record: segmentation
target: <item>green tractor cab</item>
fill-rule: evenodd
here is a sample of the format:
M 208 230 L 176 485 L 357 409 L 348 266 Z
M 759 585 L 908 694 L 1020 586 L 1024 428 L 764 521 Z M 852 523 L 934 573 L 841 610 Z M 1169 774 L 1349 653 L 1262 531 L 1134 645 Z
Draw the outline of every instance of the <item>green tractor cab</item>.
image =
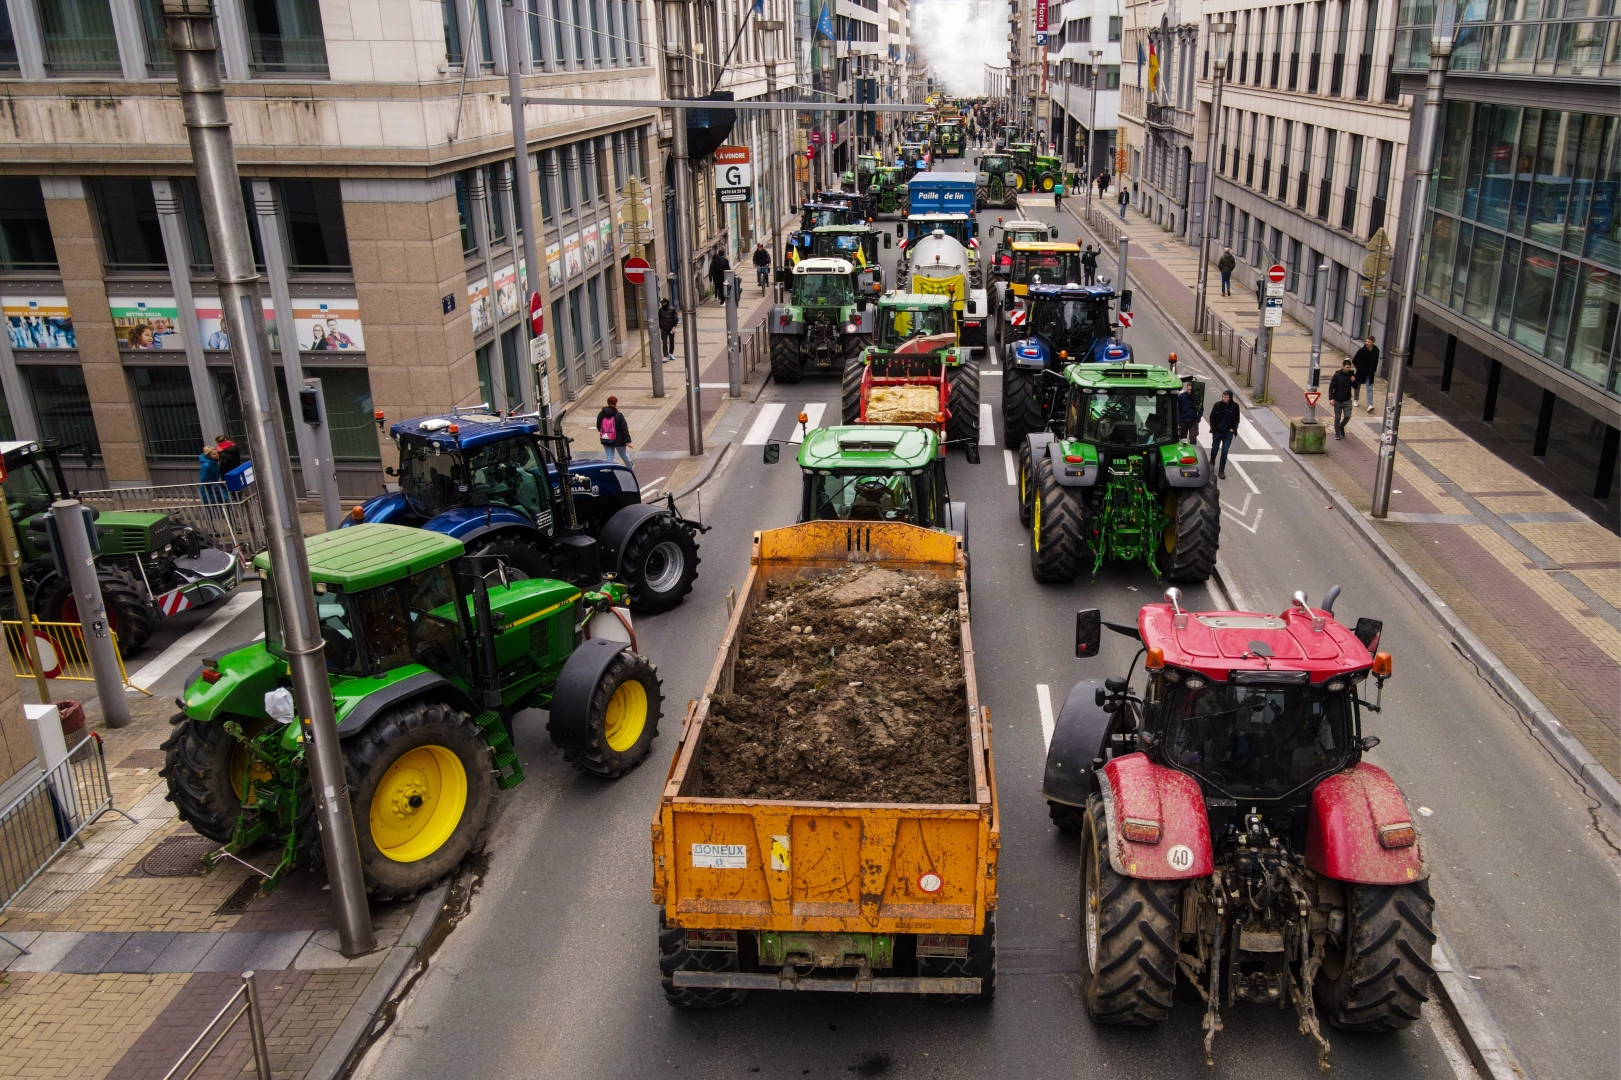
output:
M 786 303 L 774 306 L 766 324 L 771 341 L 770 360 L 773 378 L 780 384 L 797 383 L 806 369 L 842 371 L 850 359 L 859 355 L 871 339 L 875 312 L 868 300 L 872 293 L 860 291 L 861 271 L 849 259 L 820 257 L 806 259 L 778 270 L 778 283 L 787 289 Z
M 656 668 L 637 652 L 624 587 L 613 582 L 592 593 L 557 580 L 512 577 L 503 559 L 465 555 L 462 542 L 432 531 L 367 523 L 309 538 L 306 547 L 367 889 L 376 898 L 408 897 L 452 871 L 471 849 L 486 820 L 496 788 L 514 788 L 524 778 L 512 742 L 511 716 L 524 708 L 549 709 L 548 732 L 567 760 L 586 773 L 617 778 L 646 758 L 660 720 L 662 699 Z M 265 554 L 254 562 L 264 580 L 265 640 L 204 661 L 179 700 L 162 772 L 181 819 L 234 854 L 266 841 L 280 848 L 281 859 L 265 886 L 271 889 L 301 853 L 320 858 L 306 754 L 309 731 L 278 692 L 291 684 L 272 575 Z
M 934 151 L 943 158 L 964 156 L 964 133 L 960 120 L 944 120 L 934 129 L 932 143 Z
M 855 424 L 860 417 L 862 385 L 869 368 L 879 377 L 932 373 L 936 379 L 942 365 L 949 385 L 949 414 L 944 432 L 947 441 L 977 448 L 979 429 L 980 372 L 970 349 L 961 345 L 961 323 L 950 294 L 893 293 L 885 294 L 878 302 L 874 343 L 846 365 L 842 383 L 842 419 L 845 424 Z
M 1021 522 L 1031 528 L 1031 566 L 1038 582 L 1070 582 L 1077 576 L 1084 554 L 1091 553 L 1093 578 L 1106 560 L 1143 561 L 1154 574 L 1181 583 L 1206 581 L 1214 571 L 1221 525 L 1219 491 L 1205 449 L 1178 436 L 1176 399 L 1182 383 L 1171 369 L 1156 366 L 1099 363 L 1071 365 L 1061 373 L 1062 396 L 1050 429 L 1030 434 L 1019 444 L 1017 469 Z M 1203 381 L 1193 380 L 1194 403 L 1202 410 Z
M 886 166 L 877 170 L 868 189 L 872 202 L 872 208 L 875 214 L 899 214 L 903 216 L 908 212 L 908 175 L 904 167 Z
M 879 258 L 880 234 L 884 249 L 892 247 L 892 238 L 887 230 L 880 233 L 867 224 L 818 227 L 808 232 L 801 231 L 792 236 L 788 263 L 793 266 L 808 258 L 831 258 L 849 261 L 857 267 L 858 288 L 863 295 L 875 295 L 883 290 L 883 269 Z

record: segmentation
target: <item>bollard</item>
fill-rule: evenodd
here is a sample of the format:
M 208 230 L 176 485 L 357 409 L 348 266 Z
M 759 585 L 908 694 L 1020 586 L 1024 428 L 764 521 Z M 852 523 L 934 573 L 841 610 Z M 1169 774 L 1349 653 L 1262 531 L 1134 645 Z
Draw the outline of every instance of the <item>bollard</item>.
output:
M 243 972 L 242 976 L 247 1002 L 247 1007 L 250 1030 L 250 1039 L 254 1055 L 254 1062 L 257 1080 L 273 1080 L 268 1053 L 268 1047 L 264 1033 L 262 1009 L 259 1003 L 255 972 L 250 970 Z
M 78 500 L 69 499 L 52 502 L 51 516 L 78 612 L 86 652 L 90 662 L 104 718 L 109 727 L 120 728 L 131 722 L 124 684 L 99 585 L 88 530 L 94 527 Z
M 742 397 L 741 353 L 738 326 L 738 306 L 741 284 L 739 276 L 730 272 L 726 280 L 725 317 L 726 315 L 729 395 L 734 398 Z

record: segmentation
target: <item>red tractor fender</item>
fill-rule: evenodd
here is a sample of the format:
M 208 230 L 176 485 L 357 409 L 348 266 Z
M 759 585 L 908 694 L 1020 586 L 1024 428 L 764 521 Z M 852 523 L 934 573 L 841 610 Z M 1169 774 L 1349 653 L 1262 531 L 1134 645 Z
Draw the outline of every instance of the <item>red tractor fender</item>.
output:
M 1405 884 L 1428 877 L 1419 836 L 1401 790 L 1384 770 L 1362 761 L 1353 768 L 1333 775 L 1319 783 L 1312 793 L 1305 853 L 1308 868 L 1333 880 L 1364 884 Z
M 1111 759 L 1098 776 L 1108 826 L 1111 862 L 1117 873 L 1134 878 L 1152 880 L 1178 880 L 1204 877 L 1212 874 L 1213 862 L 1208 821 L 1201 788 L 1191 776 L 1153 763 L 1145 754 L 1138 752 Z

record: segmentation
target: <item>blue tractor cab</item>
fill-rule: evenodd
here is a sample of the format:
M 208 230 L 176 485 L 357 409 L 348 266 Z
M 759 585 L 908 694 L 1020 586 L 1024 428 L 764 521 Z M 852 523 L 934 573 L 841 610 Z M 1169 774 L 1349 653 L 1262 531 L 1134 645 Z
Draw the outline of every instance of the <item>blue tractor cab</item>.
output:
M 697 534 L 707 528 L 679 515 L 670 496 L 662 503 L 644 503 L 635 473 L 619 462 L 570 461 L 567 436 L 549 433 L 550 424 L 532 416 L 507 416 L 484 412 L 463 412 L 415 418 L 393 424 L 389 431 L 399 452 L 398 489 L 356 507 L 344 524 L 380 523 L 422 528 L 462 540 L 470 556 L 486 556 L 525 577 L 562 579 L 587 588 L 611 574 L 628 587 L 633 609 L 650 613 L 665 611 L 682 602 L 698 572 Z
M 1071 364 L 1092 362 L 1131 363 L 1132 348 L 1116 339 L 1118 322 L 1111 305 L 1118 303 L 1118 311 L 1130 312 L 1131 291 L 1117 293 L 1112 284 L 1031 284 L 1026 292 L 1023 324 L 1009 328 L 1022 336 L 1004 343 L 1003 401 L 1004 445 L 1017 450 L 1028 434 L 1045 430 L 1063 383 L 1058 376 Z

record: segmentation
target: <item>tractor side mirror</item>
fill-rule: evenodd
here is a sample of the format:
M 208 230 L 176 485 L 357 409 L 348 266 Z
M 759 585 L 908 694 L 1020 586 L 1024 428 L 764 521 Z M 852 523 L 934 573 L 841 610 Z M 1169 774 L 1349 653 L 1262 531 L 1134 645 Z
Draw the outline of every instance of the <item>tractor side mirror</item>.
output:
M 1382 633 L 1382 620 L 1360 617 L 1356 623 L 1353 631 L 1354 635 L 1367 649 L 1371 654 L 1377 651 L 1378 646 Z
M 1121 292 L 1119 300 L 1119 311 L 1128 313 L 1131 312 L 1132 290 L 1126 289 Z
M 884 245 L 885 249 L 890 249 L 892 246 L 892 237 L 886 232 L 884 235 Z
M 763 449 L 763 463 L 767 465 L 773 465 L 778 463 L 780 459 L 780 445 L 773 442 L 767 442 Z
M 1075 655 L 1079 658 L 1090 658 L 1098 654 L 1101 643 L 1102 622 L 1100 609 L 1080 609 L 1076 614 L 1075 643 Z
M 1050 228 L 1050 239 L 1057 241 L 1059 235 L 1059 229 L 1055 226 Z

